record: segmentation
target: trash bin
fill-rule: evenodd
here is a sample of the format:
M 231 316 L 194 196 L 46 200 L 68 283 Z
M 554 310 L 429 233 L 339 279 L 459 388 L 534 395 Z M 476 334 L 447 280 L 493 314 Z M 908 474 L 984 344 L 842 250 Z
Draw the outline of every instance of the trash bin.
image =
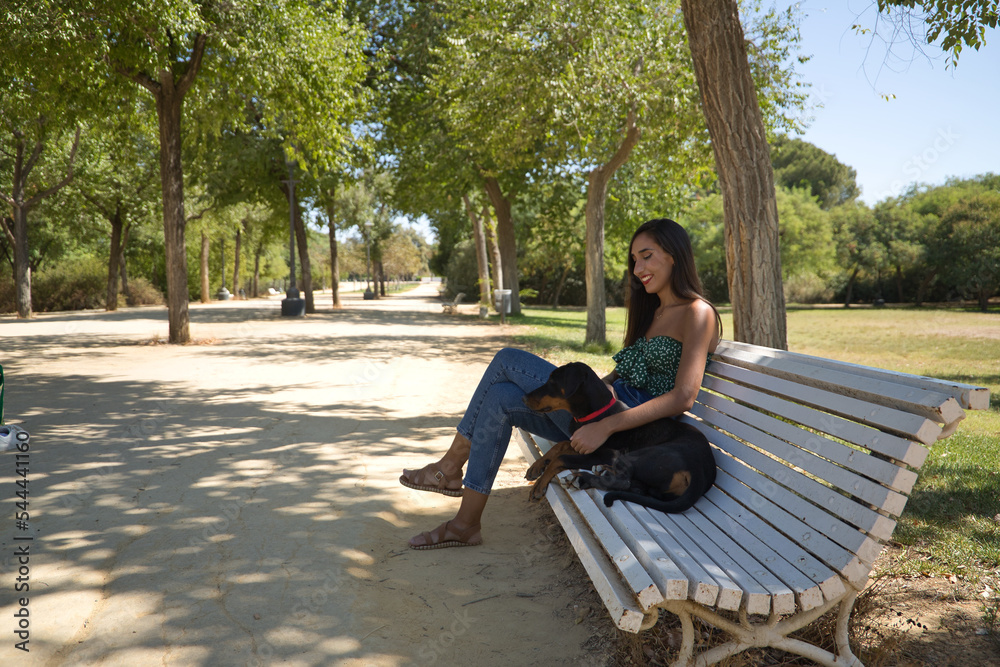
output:
M 509 289 L 494 289 L 494 298 L 497 310 L 503 314 L 510 314 L 511 310 L 511 295 L 512 291 Z

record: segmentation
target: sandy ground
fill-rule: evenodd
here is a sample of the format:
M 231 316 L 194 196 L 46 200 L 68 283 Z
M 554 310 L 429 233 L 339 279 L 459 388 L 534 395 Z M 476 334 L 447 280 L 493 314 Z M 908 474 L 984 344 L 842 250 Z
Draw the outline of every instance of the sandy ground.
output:
M 599 633 L 610 624 L 547 506 L 526 503 L 525 463 L 512 445 L 484 519 L 484 546 L 423 552 L 408 550 L 406 539 L 451 517 L 458 500 L 403 488 L 397 482 L 401 467 L 430 462 L 443 451 L 485 365 L 504 340 L 498 323 L 443 316 L 434 285 L 413 292 L 375 302 L 347 295 L 344 310 L 332 311 L 327 294 L 317 297 L 320 313 L 299 319 L 280 318 L 280 299 L 191 305 L 193 346 L 166 346 L 166 311 L 160 306 L 103 312 L 41 314 L 28 322 L 0 317 L 0 361 L 6 373 L 6 418 L 31 433 L 27 478 L 30 525 L 25 531 L 15 525 L 17 479 L 14 452 L 0 454 L 0 502 L 6 504 L 0 529 L 0 658 L 2 665 L 406 665 L 410 664 L 553 665 L 605 664 Z M 18 611 L 28 609 L 28 653 L 17 649 Z M 30 545 L 29 563 L 18 563 L 17 548 Z

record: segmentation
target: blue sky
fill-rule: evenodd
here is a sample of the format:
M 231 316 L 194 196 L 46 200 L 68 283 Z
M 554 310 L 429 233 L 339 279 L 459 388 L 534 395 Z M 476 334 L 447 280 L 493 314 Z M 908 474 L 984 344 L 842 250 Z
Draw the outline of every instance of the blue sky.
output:
M 808 112 L 813 119 L 802 138 L 837 156 L 840 161 L 856 169 L 863 200 L 870 205 L 901 193 L 914 183 L 938 185 L 950 177 L 968 177 L 987 172 L 1000 172 L 1000 31 L 988 31 L 985 46 L 979 51 L 967 50 L 962 53 L 957 67 L 948 69 L 941 50 L 926 46 L 922 55 L 907 41 L 897 43 L 888 55 L 884 40 L 891 38 L 890 25 L 877 22 L 874 0 L 807 0 L 801 3 L 802 54 L 813 56 L 807 64 L 796 66 L 804 81 L 812 84 L 811 101 L 823 105 Z M 856 23 L 867 28 L 879 27 L 879 35 L 858 35 L 851 27 Z

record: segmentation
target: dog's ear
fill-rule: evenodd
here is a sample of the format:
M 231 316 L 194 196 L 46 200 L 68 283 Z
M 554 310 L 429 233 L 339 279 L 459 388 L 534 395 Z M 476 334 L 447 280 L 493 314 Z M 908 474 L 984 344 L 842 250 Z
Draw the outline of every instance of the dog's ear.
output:
M 582 362 L 572 362 L 562 367 L 564 373 L 561 379 L 566 390 L 566 397 L 574 395 L 587 381 L 590 375 L 596 375 L 589 366 Z

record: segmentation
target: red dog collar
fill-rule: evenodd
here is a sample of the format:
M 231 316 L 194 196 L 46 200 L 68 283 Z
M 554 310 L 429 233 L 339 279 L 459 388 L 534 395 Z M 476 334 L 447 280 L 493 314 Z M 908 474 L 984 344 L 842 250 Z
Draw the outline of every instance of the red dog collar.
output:
M 574 420 L 580 423 L 584 423 L 595 419 L 611 408 L 617 402 L 617 398 L 613 395 L 612 396 L 611 401 L 606 405 L 598 410 L 582 418 Z

